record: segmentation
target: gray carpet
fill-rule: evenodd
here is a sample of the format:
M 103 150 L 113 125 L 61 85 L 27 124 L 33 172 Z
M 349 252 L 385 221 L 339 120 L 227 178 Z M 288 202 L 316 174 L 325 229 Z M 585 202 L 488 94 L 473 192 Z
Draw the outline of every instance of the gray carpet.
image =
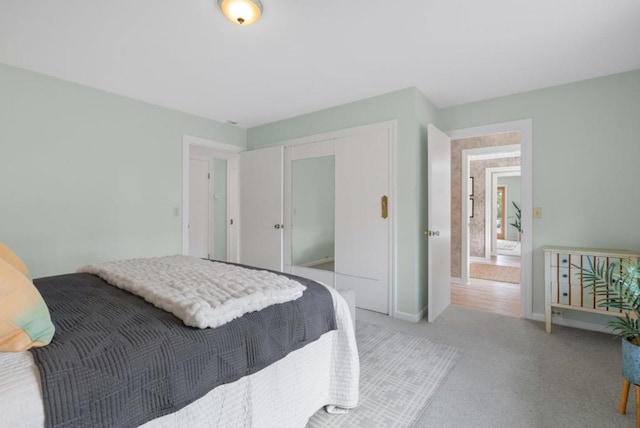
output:
M 357 321 L 356 336 L 361 363 L 360 392 L 360 402 L 358 407 L 345 415 L 331 415 L 321 410 L 310 419 L 308 427 L 312 428 L 321 427 L 402 427 L 411 426 L 417 419 L 436 391 L 438 387 L 459 359 L 462 352 L 455 347 L 435 343 L 427 339 L 413 335 L 403 334 L 376 324 Z
M 418 420 L 414 427 L 560 427 L 564 428 L 609 427 L 635 427 L 635 399 L 631 391 L 626 415 L 619 415 L 617 411 L 622 383 L 620 343 L 607 334 L 555 326 L 552 334 L 546 334 L 542 323 L 451 306 L 433 323 L 410 323 L 396 320 L 371 312 L 358 310 L 357 319 L 407 334 L 453 346 L 464 351 L 455 367 L 444 380 Z

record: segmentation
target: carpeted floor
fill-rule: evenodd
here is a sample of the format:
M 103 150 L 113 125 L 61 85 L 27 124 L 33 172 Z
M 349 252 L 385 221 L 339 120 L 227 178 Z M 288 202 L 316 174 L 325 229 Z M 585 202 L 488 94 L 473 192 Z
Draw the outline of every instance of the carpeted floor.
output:
M 461 354 L 460 350 L 451 346 L 438 344 L 424 338 L 404 334 L 375 324 L 357 321 L 356 336 L 361 361 L 360 400 L 359 406 L 345 415 L 331 415 L 322 410 L 318 412 L 310 419 L 308 427 L 399 427 L 410 427 L 420 416 L 422 411 L 435 394 L 438 387 L 460 358 Z
M 564 428 L 635 427 L 635 401 L 631 392 L 626 415 L 617 414 L 617 410 L 622 383 L 620 342 L 608 334 L 586 331 L 554 325 L 552 334 L 545 333 L 543 323 L 451 306 L 434 323 L 410 323 L 367 311 L 357 310 L 357 319 L 402 333 L 421 337 L 461 349 L 463 353 L 459 361 L 440 386 L 413 428 L 503 427 L 526 428 L 560 427 Z
M 491 264 L 479 263 L 471 263 L 469 276 L 472 278 L 476 278 L 488 280 L 518 284 L 520 283 L 520 268 L 509 266 L 499 266 Z

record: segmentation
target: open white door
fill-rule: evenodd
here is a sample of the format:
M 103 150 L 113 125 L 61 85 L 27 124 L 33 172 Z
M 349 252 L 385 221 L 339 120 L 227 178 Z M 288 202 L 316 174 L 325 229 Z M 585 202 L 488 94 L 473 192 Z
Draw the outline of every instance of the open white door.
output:
M 428 207 L 428 310 L 427 318 L 429 322 L 434 321 L 450 304 L 451 299 L 450 278 L 450 251 L 451 227 L 450 223 L 451 191 L 450 181 L 451 169 L 451 139 L 444 133 L 432 125 L 428 125 L 427 158 L 428 177 L 427 175 Z
M 240 263 L 278 271 L 282 271 L 283 265 L 283 236 L 282 232 L 283 218 L 283 146 L 276 146 L 267 148 L 241 152 L 240 160 Z

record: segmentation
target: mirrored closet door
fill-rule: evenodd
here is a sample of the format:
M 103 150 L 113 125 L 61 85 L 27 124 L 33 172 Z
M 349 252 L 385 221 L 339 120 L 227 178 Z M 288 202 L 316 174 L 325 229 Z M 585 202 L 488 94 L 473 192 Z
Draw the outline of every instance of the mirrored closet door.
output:
M 240 157 L 241 208 L 240 262 L 275 270 L 280 270 L 316 280 L 337 289 L 353 289 L 356 293 L 356 306 L 383 313 L 389 313 L 392 300 L 393 220 L 394 216 L 391 173 L 395 128 L 391 123 L 381 123 L 335 132 L 326 138 L 322 135 L 308 137 L 287 143 L 243 152 Z
M 284 178 L 285 187 L 284 208 L 284 258 L 285 270 L 323 282 L 328 285 L 334 286 L 335 239 L 335 165 L 334 142 L 330 140 L 321 142 L 285 147 Z

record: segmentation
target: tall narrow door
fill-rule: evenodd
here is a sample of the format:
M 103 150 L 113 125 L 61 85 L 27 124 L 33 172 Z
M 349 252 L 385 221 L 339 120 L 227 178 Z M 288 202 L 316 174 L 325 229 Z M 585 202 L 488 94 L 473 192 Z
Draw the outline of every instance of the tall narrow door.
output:
M 209 200 L 209 165 L 208 161 L 196 159 L 190 159 L 189 164 L 189 224 L 188 228 L 189 232 L 189 255 L 196 257 L 205 258 L 209 258 L 209 223 L 210 219 Z
M 283 146 L 277 146 L 242 152 L 240 158 L 240 262 L 246 264 L 267 269 L 282 271 L 283 263 Z
M 427 317 L 429 322 L 434 321 L 451 303 L 450 273 L 450 254 L 451 226 L 450 222 L 451 190 L 450 182 L 451 172 L 451 138 L 432 125 L 428 125 L 427 158 L 428 224 L 428 282 L 428 312 Z
M 335 220 L 335 284 L 338 289 L 350 288 L 356 291 L 356 306 L 383 313 L 389 313 L 389 271 L 391 202 L 389 198 L 389 131 L 382 130 L 374 132 L 342 138 L 335 141 L 335 175 L 336 179 L 335 198 L 336 213 Z

